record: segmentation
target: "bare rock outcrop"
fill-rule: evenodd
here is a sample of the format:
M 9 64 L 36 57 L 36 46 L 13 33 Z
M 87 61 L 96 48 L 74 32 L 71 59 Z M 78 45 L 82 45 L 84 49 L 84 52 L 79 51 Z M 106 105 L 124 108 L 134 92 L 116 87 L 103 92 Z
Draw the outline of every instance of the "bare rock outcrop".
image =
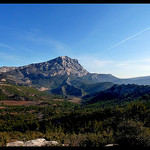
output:
M 15 147 L 19 146 L 28 147 L 35 147 L 50 146 L 57 146 L 60 144 L 56 141 L 47 141 L 43 138 L 38 138 L 38 139 L 26 141 L 27 142 L 19 141 L 7 143 L 8 144 L 5 146 L 9 147 Z
M 0 72 L 8 72 L 16 69 L 18 67 L 14 67 L 2 66 L 4 67 L 0 67 Z

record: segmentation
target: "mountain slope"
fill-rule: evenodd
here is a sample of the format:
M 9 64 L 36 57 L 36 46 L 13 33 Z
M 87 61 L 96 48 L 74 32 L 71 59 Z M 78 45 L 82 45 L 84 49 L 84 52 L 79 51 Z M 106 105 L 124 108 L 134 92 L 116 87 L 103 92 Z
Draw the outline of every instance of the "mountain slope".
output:
M 8 72 L 12 70 L 14 70 L 18 67 L 12 67 L 2 66 L 4 67 L 0 67 L 0 73 L 4 72 Z
M 124 85 L 125 84 L 119 85 L 116 84 L 114 85 L 110 88 L 104 91 L 98 92 L 84 96 L 82 102 L 85 103 L 91 104 L 94 103 L 108 101 L 114 101 L 119 104 L 122 103 L 130 101 L 135 100 L 141 99 L 143 96 L 148 95 L 150 96 L 150 86 L 139 85 L 132 84 Z
M 67 95 L 82 96 L 86 94 L 90 94 L 96 92 L 97 92 L 108 89 L 109 88 L 114 84 L 133 84 L 146 85 L 150 85 L 150 77 L 143 77 L 124 79 L 120 79 L 110 74 L 104 74 L 90 73 L 85 69 L 81 66 L 77 59 L 72 59 L 67 56 L 61 56 L 54 59 L 45 62 L 32 64 L 24 66 L 18 67 L 1 67 L 0 70 L 0 81 L 5 81 L 12 84 L 31 86 L 38 89 L 46 90 L 52 93 L 57 94 Z
M 22 86 L 10 84 L 4 83 L 0 83 L 0 100 L 8 100 L 27 101 L 32 100 L 30 101 L 44 100 L 51 99 L 55 97 L 54 95 L 43 92 L 38 90 L 31 87 L 26 86 Z
M 124 78 L 124 80 L 125 82 L 123 83 L 128 84 L 132 84 L 145 85 L 150 85 L 150 76 L 145 76 L 143 77 L 138 77 L 127 79 L 125 80 Z
M 88 73 L 78 62 L 78 60 L 69 58 L 70 57 L 65 56 L 61 56 L 54 59 L 41 63 L 32 64 L 25 66 L 19 67 L 15 67 L 17 68 L 10 70 L 5 71 L 7 72 L 2 72 L 1 75 L 4 79 L 5 78 L 11 82 L 22 84 L 26 84 L 29 85 L 33 84 L 38 85 L 38 80 L 44 79 L 48 79 L 52 80 L 52 78 L 58 76 L 58 78 L 61 76 L 71 76 L 71 75 L 79 77 L 86 75 Z M 52 83 L 52 81 L 49 87 L 50 89 Z M 1 69 L 2 71 L 2 68 Z
M 93 83 L 92 84 L 94 83 L 105 82 L 113 82 L 114 83 L 120 79 L 110 74 L 102 74 L 92 73 L 88 73 L 88 74 L 80 78 L 83 78 L 81 79 L 89 83 Z
M 55 94 L 67 96 L 67 95 L 76 96 L 82 96 L 83 95 L 82 90 L 83 89 L 77 88 L 75 87 L 66 83 L 67 84 L 63 84 L 58 87 L 59 88 L 53 89 L 50 91 Z
M 11 83 L 16 84 L 23 85 L 32 86 L 39 89 L 45 89 L 55 94 L 70 95 L 78 96 L 82 96 L 86 94 L 91 92 L 100 91 L 102 87 L 103 85 L 103 90 L 111 86 L 105 87 L 102 82 L 100 85 L 91 85 L 99 82 L 108 81 L 106 80 L 111 81 L 116 79 L 118 79 L 111 75 L 105 75 L 91 74 L 80 65 L 77 59 L 72 59 L 66 56 L 61 56 L 54 59 L 45 62 L 27 65 L 28 66 L 14 67 L 1 67 L 0 70 L 0 77 L 1 81 L 3 79 Z M 113 79 L 108 79 L 111 78 Z

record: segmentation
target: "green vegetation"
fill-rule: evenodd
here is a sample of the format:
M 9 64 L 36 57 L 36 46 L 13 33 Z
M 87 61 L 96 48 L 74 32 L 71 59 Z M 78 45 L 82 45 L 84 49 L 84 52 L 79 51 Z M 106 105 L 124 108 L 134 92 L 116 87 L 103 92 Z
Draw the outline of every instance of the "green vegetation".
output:
M 25 86 L 21 86 L 12 84 L 3 84 L 1 85 L 0 86 L 0 100 L 28 100 L 26 101 L 31 100 L 39 100 L 52 99 L 59 98 L 57 99 L 61 99 L 64 97 L 60 95 L 57 95 L 51 94 L 46 91 L 40 91 L 32 87 Z
M 28 140 L 37 138 L 42 137 L 48 140 L 55 140 L 63 144 L 67 144 L 69 146 L 89 146 L 93 147 L 98 146 L 103 146 L 110 143 L 116 143 L 123 147 L 127 145 L 132 146 L 150 146 L 150 122 L 149 124 L 150 116 L 150 108 L 146 102 L 131 102 L 125 106 L 105 107 L 106 108 L 96 106 L 90 107 L 82 105 L 72 103 L 65 101 L 60 102 L 52 101 L 46 101 L 46 105 L 28 106 L 11 106 L 1 105 L 5 108 L 0 109 L 0 145 L 3 146 L 8 142 L 14 140 Z
M 105 101 L 99 101 L 95 103 L 89 104 L 77 104 L 66 101 L 68 100 L 59 101 L 55 101 L 53 95 L 43 92 L 41 92 L 33 88 L 29 87 L 14 85 L 2 85 L 0 91 L 0 97 L 2 100 L 11 98 L 11 94 L 15 94 L 23 97 L 27 97 L 31 100 L 42 100 L 42 103 L 36 105 L 22 106 L 18 106 L 6 105 L 3 103 L 0 104 L 0 146 L 5 146 L 7 142 L 18 140 L 22 140 L 25 141 L 38 138 L 44 138 L 47 140 L 55 140 L 59 142 L 68 146 L 77 146 L 92 147 L 103 146 L 107 144 L 114 143 L 118 144 L 123 147 L 128 145 L 129 146 L 143 146 L 147 147 L 150 146 L 150 98 L 148 94 L 140 95 L 140 98 L 130 101 L 125 101 L 120 103 L 116 103 L 116 99 L 113 99 Z
M 138 101 L 149 100 L 150 98 L 150 86 L 146 85 L 145 86 L 143 85 L 130 84 L 126 85 L 125 84 L 119 85 L 115 84 L 110 88 L 104 91 L 94 93 L 86 95 L 83 98 L 82 103 L 86 104 L 90 104 L 99 103 L 99 104 L 115 106 L 116 105 L 123 105 L 131 102 L 132 101 Z

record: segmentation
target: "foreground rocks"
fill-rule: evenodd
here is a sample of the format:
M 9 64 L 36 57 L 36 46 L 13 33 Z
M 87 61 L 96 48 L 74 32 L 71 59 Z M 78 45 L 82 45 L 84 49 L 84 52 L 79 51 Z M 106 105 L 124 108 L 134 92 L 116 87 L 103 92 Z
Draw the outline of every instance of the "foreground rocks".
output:
M 29 147 L 27 146 L 31 147 L 34 146 L 38 147 L 45 146 L 59 146 L 59 143 L 56 141 L 47 141 L 43 138 L 38 138 L 38 139 L 26 141 L 27 142 L 19 141 L 7 143 L 8 144 L 5 146 L 9 147 L 22 146 Z
M 56 141 L 47 141 L 43 138 L 38 138 L 38 139 L 26 141 L 25 142 L 23 141 L 10 142 L 6 144 L 6 147 L 41 147 L 56 146 L 60 146 L 67 147 L 70 145 L 68 144 L 60 144 Z M 115 147 L 119 145 L 117 144 L 108 144 L 103 147 Z
M 103 147 L 111 147 L 118 146 L 118 144 L 108 144 Z

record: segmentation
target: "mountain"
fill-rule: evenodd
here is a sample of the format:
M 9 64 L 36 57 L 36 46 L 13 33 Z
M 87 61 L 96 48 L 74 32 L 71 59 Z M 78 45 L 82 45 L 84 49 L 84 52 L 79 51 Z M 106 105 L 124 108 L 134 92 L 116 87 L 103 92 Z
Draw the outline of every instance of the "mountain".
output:
M 56 88 L 51 90 L 51 92 L 58 95 L 62 95 L 67 96 L 67 95 L 78 96 L 82 96 L 83 95 L 82 91 L 83 93 L 82 89 L 75 87 L 66 83 L 64 84 L 63 84 Z
M 26 101 L 32 101 L 43 100 L 47 100 L 55 98 L 57 98 L 59 97 L 45 92 L 40 91 L 34 88 L 26 86 L 12 85 L 14 84 L 2 83 L 0 81 L 0 100 L 9 100 Z
M 113 103 L 115 103 L 119 104 L 135 100 L 140 100 L 140 99 L 144 100 L 144 97 L 149 97 L 150 99 L 150 86 L 146 85 L 126 84 L 128 85 L 123 84 L 119 85 L 115 84 L 110 88 L 106 90 L 90 94 L 87 95 L 83 97 L 83 99 L 82 103 L 93 104 L 91 103 L 104 102 L 109 102 L 113 101 Z
M 120 79 L 110 74 L 103 74 L 93 73 L 89 73 L 86 75 L 81 77 L 82 79 L 83 80 L 89 83 L 94 84 L 92 83 L 106 82 L 111 82 L 115 83 L 120 80 Z
M 81 97 L 87 94 L 96 92 L 100 91 L 104 91 L 104 90 L 108 89 L 114 85 L 113 83 L 109 82 L 105 82 L 90 84 L 85 83 L 78 80 L 70 80 L 70 81 L 69 83 L 67 79 L 66 81 L 63 82 L 60 86 L 56 88 L 51 90 L 51 93 L 61 95 L 67 96 L 68 95 L 75 96 L 79 96 Z
M 38 81 L 39 83 L 41 79 L 50 79 L 57 77 L 55 76 L 60 77 L 60 76 L 65 78 L 68 76 L 75 76 L 80 77 L 86 75 L 88 72 L 79 64 L 77 59 L 72 59 L 66 56 L 61 56 L 56 58 L 45 62 L 32 64 L 26 66 L 16 67 L 12 69 L 9 69 L 5 67 L 0 68 L 1 73 L 1 77 L 6 78 L 8 81 L 16 83 L 25 84 L 29 85 L 32 84 L 38 84 Z M 53 80 L 50 84 L 52 84 Z M 4 70 L 5 68 L 5 72 Z
M 2 66 L 4 67 L 0 67 L 0 73 L 4 72 L 8 72 L 12 70 L 14 70 L 18 67 L 12 67 Z
M 80 96 L 86 95 L 85 94 L 97 91 L 111 87 L 110 84 L 106 85 L 107 83 L 95 84 L 101 82 L 106 81 L 113 81 L 118 78 L 116 78 L 111 75 L 107 75 L 91 74 L 85 69 L 81 66 L 77 59 L 72 59 L 67 56 L 61 56 L 54 59 L 45 62 L 32 64 L 24 66 L 18 67 L 1 67 L 0 70 L 0 80 L 5 80 L 10 83 L 14 84 L 31 86 L 41 90 L 46 90 L 52 93 L 57 94 L 58 94 Z M 91 85 L 93 84 L 97 85 Z M 95 86 L 94 90 L 93 88 Z
M 133 78 L 125 79 L 122 80 L 122 83 L 127 84 L 132 84 L 145 85 L 150 85 L 150 76 L 145 76 L 143 77 L 137 77 Z
M 110 88 L 115 84 L 133 84 L 146 85 L 150 85 L 150 77 L 143 77 L 124 79 L 120 79 L 110 74 L 106 74 L 90 73 L 85 69 L 80 64 L 77 59 L 71 59 L 70 57 L 66 56 L 60 56 L 56 58 L 45 62 L 30 64 L 25 66 L 15 67 L 9 67 L 5 66 L 0 68 L 0 81 L 7 82 L 13 84 L 31 86 L 40 90 L 43 91 L 45 90 L 50 92 L 50 93 L 63 95 L 80 96 L 80 97 L 85 95 L 106 90 Z

